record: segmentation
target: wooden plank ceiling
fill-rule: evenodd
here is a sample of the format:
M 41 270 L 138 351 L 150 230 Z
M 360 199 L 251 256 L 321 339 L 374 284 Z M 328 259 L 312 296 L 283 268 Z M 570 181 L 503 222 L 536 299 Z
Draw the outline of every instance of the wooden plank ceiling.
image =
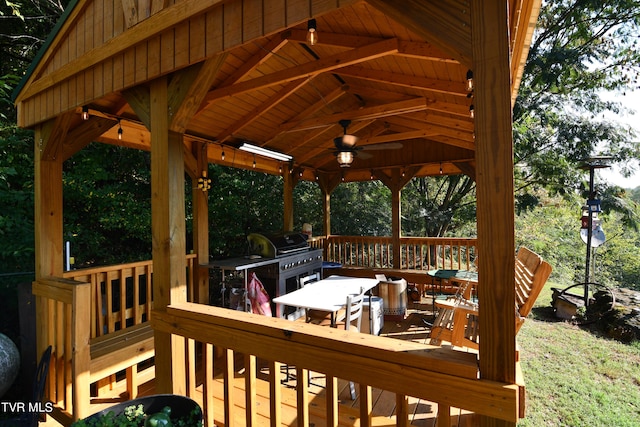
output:
M 398 168 L 422 175 L 445 173 L 473 173 L 475 152 L 474 121 L 470 114 L 474 96 L 466 87 L 467 74 L 472 64 L 469 5 L 458 1 L 415 1 L 397 2 L 371 0 L 352 3 L 316 17 L 318 44 L 307 43 L 307 19 L 298 19 L 294 25 L 229 49 L 220 55 L 207 84 L 206 94 L 195 114 L 184 122 L 185 143 L 206 142 L 209 162 L 253 168 L 254 156 L 235 150 L 239 145 L 246 142 L 293 156 L 293 168 L 309 180 L 323 174 L 340 174 L 347 180 L 369 179 L 372 173 Z M 134 112 L 135 90 L 110 92 L 87 102 L 95 119 L 92 130 L 84 129 L 85 139 L 67 140 L 70 154 L 91 138 L 105 142 L 145 149 L 151 146 L 144 119 Z M 509 6 L 512 13 L 512 46 L 514 57 L 514 95 L 537 12 L 538 0 L 511 0 Z M 336 160 L 334 138 L 344 135 L 340 120 L 349 120 L 348 133 L 359 137 L 355 159 L 350 168 L 340 168 Z M 255 168 L 277 174 L 284 164 L 255 156 Z M 65 123 L 71 133 L 82 124 L 77 106 Z M 124 25 L 134 25 L 137 21 L 128 15 Z M 121 126 L 123 139 L 117 138 Z

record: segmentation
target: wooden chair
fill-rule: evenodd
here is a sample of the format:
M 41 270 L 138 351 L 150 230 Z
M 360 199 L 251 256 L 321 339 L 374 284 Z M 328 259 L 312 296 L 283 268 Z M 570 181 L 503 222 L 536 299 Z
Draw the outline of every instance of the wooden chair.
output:
M 442 341 L 450 342 L 453 346 L 466 347 L 478 350 L 479 337 L 478 318 L 478 304 L 467 299 L 457 293 L 454 298 L 443 301 L 435 302 L 439 310 L 430 334 L 430 343 L 434 345 L 440 345 Z M 516 334 L 524 322 L 552 271 L 552 267 L 538 255 L 525 247 L 521 247 L 518 252 L 515 265 L 515 278 L 516 294 L 515 298 L 516 328 Z

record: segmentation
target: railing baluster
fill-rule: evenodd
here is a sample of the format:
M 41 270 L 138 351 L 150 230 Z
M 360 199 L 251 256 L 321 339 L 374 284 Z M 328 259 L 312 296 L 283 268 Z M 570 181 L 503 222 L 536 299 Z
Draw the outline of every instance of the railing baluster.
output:
M 276 361 L 270 361 L 269 368 L 270 412 L 270 427 L 281 427 L 282 421 L 281 400 L 282 402 L 280 378 L 281 363 Z
M 244 361 L 244 365 L 245 373 L 244 371 L 245 387 L 245 402 L 246 424 L 248 426 L 257 425 L 256 412 L 256 357 L 253 355 L 245 354 Z
M 326 423 L 327 427 L 338 427 L 338 380 L 336 377 L 327 375 L 326 378 Z
M 223 349 L 223 361 L 224 365 L 223 369 L 224 391 L 224 413 L 225 427 L 233 427 L 235 424 L 235 417 L 234 410 L 235 412 L 234 385 L 234 351 L 231 349 Z
M 300 367 L 296 367 L 296 379 L 297 401 L 297 427 L 309 427 L 309 396 L 308 392 L 309 370 Z
M 204 343 L 203 354 L 204 381 L 203 384 L 203 409 L 205 416 L 205 427 L 214 427 L 214 361 L 214 348 L 212 344 L 208 343 Z

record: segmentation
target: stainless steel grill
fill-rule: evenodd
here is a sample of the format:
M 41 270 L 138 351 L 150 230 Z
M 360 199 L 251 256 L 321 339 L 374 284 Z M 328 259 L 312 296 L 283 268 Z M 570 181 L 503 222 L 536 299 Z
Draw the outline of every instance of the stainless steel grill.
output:
M 322 249 L 310 249 L 305 236 L 299 233 L 289 233 L 273 235 L 265 235 L 253 233 L 248 236 L 250 254 L 268 258 L 273 258 L 274 262 L 257 268 L 255 271 L 272 299 L 298 289 L 298 278 L 317 272 L 322 272 Z M 295 308 L 273 306 L 272 310 L 275 316 L 280 317 L 290 316 L 296 312 Z

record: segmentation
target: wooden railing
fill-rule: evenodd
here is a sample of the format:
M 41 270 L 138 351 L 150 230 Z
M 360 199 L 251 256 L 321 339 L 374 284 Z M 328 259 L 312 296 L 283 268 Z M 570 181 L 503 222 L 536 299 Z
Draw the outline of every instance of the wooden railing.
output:
M 189 353 L 187 363 L 173 363 L 173 390 L 186 394 L 202 403 L 207 426 L 240 424 L 245 425 L 311 425 L 310 417 L 316 416 L 316 425 L 338 425 L 337 378 L 359 383 L 359 426 L 388 425 L 404 426 L 408 424 L 408 395 L 438 403 L 438 426 L 450 426 L 450 406 L 515 423 L 518 419 L 521 390 L 514 384 L 506 384 L 478 379 L 477 354 L 388 338 L 341 331 L 331 328 L 189 303 L 170 305 L 166 311 L 153 311 L 151 322 L 154 329 L 185 339 Z M 372 388 L 390 391 L 396 395 L 396 414 L 382 424 L 372 416 Z M 283 410 L 284 404 L 281 365 L 295 366 L 297 382 L 292 412 Z M 320 399 L 308 394 L 308 371 L 327 375 L 326 400 L 321 405 L 308 399 Z M 269 370 L 260 369 L 258 379 L 256 359 Z M 244 360 L 240 370 L 236 359 Z M 196 376 L 197 371 L 204 372 L 204 376 Z M 285 403 L 290 407 L 293 403 L 289 400 Z
M 402 237 L 400 241 L 400 246 L 399 250 L 400 260 L 397 264 L 400 270 L 426 271 L 432 269 L 452 269 L 475 270 L 475 260 L 477 256 L 476 238 L 442 238 L 420 237 Z M 391 237 L 358 236 L 343 236 L 333 235 L 326 237 L 318 237 L 310 240 L 310 245 L 315 248 L 322 248 L 324 252 L 324 260 L 342 264 L 343 267 L 363 267 L 373 269 L 393 269 L 395 264 L 393 257 L 393 242 Z
M 107 334 L 148 321 L 152 306 L 152 260 L 116 265 L 66 271 L 63 275 L 63 278 L 81 282 L 88 282 L 91 286 L 91 317 L 90 328 L 91 338 Z M 194 293 L 194 284 L 193 271 L 197 255 L 189 253 L 186 257 L 187 265 L 187 274 L 186 274 L 188 298 Z
M 129 369 L 131 365 L 153 354 L 152 332 L 148 323 L 152 307 L 152 261 L 143 261 L 124 265 L 100 267 L 65 272 L 63 278 L 51 277 L 37 279 L 32 286 L 32 291 L 36 298 L 36 314 L 38 319 L 40 351 L 50 344 L 53 348 L 48 381 L 47 397 L 54 403 L 54 417 L 68 424 L 71 420 L 81 418 L 89 413 L 90 383 L 98 380 L 96 372 L 103 372 L 109 376 L 121 369 Z M 191 290 L 189 295 L 193 295 L 193 274 L 196 255 L 187 255 L 187 285 Z M 134 384 L 136 379 L 126 378 Z M 111 384 L 113 380 L 109 379 L 106 383 Z

